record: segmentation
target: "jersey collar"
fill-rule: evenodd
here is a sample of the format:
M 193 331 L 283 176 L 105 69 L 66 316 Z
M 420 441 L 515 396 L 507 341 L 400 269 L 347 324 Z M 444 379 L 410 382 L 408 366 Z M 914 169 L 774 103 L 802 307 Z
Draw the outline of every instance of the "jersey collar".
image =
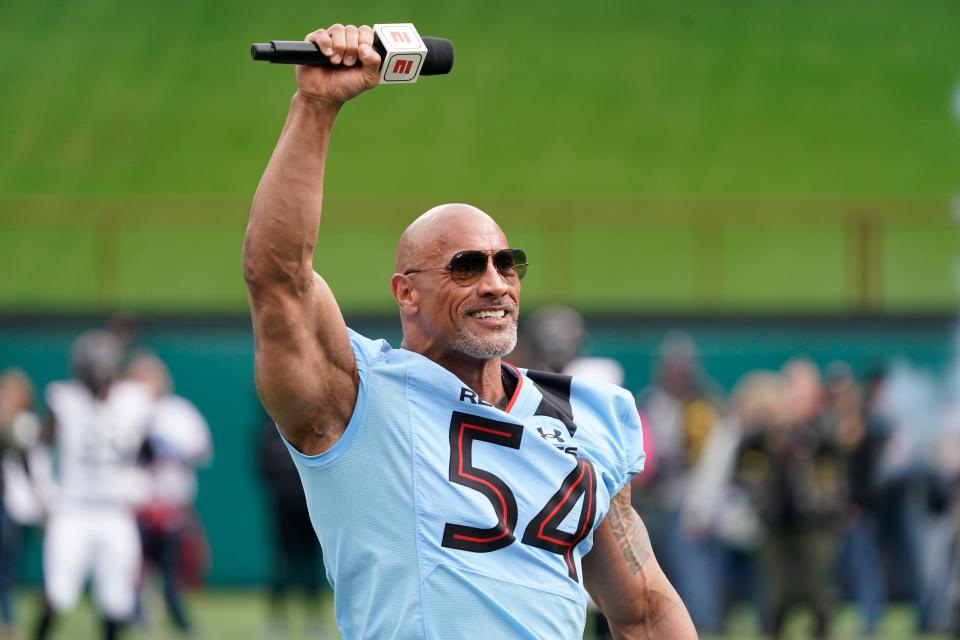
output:
M 504 412 L 516 416 L 521 417 L 533 414 L 540 401 L 540 395 L 535 386 L 523 374 L 519 368 L 512 364 L 502 360 L 501 364 L 504 374 L 517 380 L 517 384 Z

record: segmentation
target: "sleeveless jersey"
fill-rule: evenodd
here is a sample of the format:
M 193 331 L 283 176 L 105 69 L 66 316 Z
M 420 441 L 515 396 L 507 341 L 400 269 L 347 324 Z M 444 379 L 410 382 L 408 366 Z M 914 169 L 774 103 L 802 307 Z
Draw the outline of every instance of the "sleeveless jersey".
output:
M 308 457 L 287 444 L 302 479 L 312 523 L 321 542 L 328 579 L 334 588 L 337 622 L 344 640 L 484 638 L 490 640 L 581 638 L 585 620 L 585 593 L 582 587 L 581 557 L 592 547 L 593 531 L 603 521 L 611 499 L 644 465 L 640 420 L 630 393 L 605 383 L 502 366 L 517 379 L 516 391 L 505 411 L 485 403 L 456 376 L 424 356 L 349 332 L 360 378 L 356 407 L 344 434 L 329 451 Z

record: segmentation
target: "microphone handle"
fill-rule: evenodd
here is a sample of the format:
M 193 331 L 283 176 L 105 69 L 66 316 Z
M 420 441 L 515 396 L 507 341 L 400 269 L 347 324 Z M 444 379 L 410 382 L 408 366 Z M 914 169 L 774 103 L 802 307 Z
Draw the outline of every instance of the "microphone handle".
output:
M 327 56 L 321 52 L 314 43 L 305 41 L 288 41 L 277 40 L 267 43 L 256 43 L 251 45 L 251 56 L 253 60 L 266 61 L 277 64 L 290 64 L 339 67 L 343 64 L 333 65 Z M 386 52 L 378 37 L 375 36 L 373 47 L 382 58 Z

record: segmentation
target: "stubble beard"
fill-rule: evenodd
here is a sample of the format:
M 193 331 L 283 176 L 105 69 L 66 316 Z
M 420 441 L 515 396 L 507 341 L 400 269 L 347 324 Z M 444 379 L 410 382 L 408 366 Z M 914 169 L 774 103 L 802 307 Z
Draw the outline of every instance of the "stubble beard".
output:
M 472 333 L 462 326 L 458 327 L 458 332 L 451 346 L 452 350 L 473 358 L 486 360 L 495 357 L 503 356 L 513 351 L 516 346 L 518 337 L 517 324 L 515 319 L 507 332 L 490 338 L 485 338 Z

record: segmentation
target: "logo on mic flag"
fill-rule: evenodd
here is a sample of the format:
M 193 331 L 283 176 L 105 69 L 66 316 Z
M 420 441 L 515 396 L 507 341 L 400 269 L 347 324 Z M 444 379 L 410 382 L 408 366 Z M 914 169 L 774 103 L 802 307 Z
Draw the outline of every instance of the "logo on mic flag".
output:
M 399 49 L 411 44 L 416 44 L 415 35 L 411 38 L 410 30 L 398 28 L 390 28 L 385 32 L 393 45 Z
M 374 30 L 385 52 L 380 72 L 380 83 L 416 83 L 427 54 L 427 48 L 412 23 L 400 23 L 398 24 L 374 24 Z

